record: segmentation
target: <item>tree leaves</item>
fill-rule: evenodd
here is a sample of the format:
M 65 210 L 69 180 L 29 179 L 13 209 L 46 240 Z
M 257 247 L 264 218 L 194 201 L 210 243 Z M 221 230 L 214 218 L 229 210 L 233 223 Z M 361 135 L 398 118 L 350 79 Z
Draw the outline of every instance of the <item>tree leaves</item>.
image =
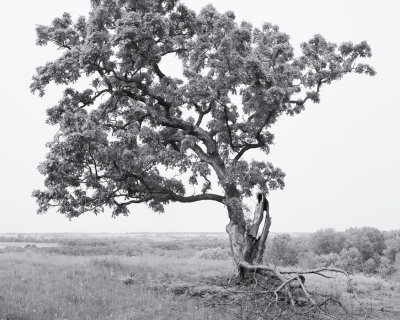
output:
M 223 202 L 228 206 L 243 208 L 243 197 L 250 197 L 255 189 L 264 193 L 284 187 L 284 173 L 270 163 L 247 159 L 247 150 L 259 149 L 268 154 L 274 139 L 268 129 L 285 114 L 293 115 L 303 111 L 307 101 L 320 102 L 320 87 L 353 72 L 374 75 L 374 71 L 367 63 L 356 63 L 356 59 L 369 57 L 372 53 L 367 43 L 353 44 L 347 41 L 338 47 L 318 35 L 302 45 L 302 56 L 296 57 L 287 35 L 274 25 L 266 23 L 259 29 L 246 22 L 238 24 L 232 12 L 220 13 L 210 5 L 197 14 L 176 0 L 92 0 L 92 8 L 87 19 L 80 16 L 75 23 L 67 12 L 53 21 L 50 26 L 37 26 L 37 45 L 55 44 L 61 51 L 59 58 L 37 69 L 31 87 L 32 91 L 44 96 L 46 87 L 51 82 L 68 86 L 58 104 L 48 110 L 48 123 L 59 127 L 59 131 L 48 145 L 50 150 L 45 160 L 40 166 L 40 172 L 45 175 L 45 190 L 33 192 L 39 204 L 39 212 L 43 212 L 54 206 L 71 218 L 87 211 L 100 212 L 106 207 L 112 207 L 114 215 L 128 214 L 128 205 L 136 203 L 147 203 L 154 211 L 161 212 L 170 201 L 189 202 L 208 200 Z M 173 53 L 182 64 L 183 75 L 181 79 L 171 77 L 161 69 L 163 57 Z M 72 87 L 80 77 L 87 77 L 89 85 L 82 91 Z M 193 184 L 197 194 L 187 195 L 184 185 Z M 215 179 L 222 190 L 221 194 L 211 193 L 216 190 Z

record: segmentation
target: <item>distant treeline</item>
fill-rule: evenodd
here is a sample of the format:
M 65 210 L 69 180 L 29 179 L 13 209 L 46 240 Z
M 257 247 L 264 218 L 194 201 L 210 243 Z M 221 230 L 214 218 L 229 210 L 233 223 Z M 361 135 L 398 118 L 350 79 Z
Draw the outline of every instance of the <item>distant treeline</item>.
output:
M 96 236 L 82 234 L 81 236 L 73 235 L 73 237 L 66 235 L 54 234 L 54 237 L 47 234 L 42 237 L 21 234 L 13 237 L 8 236 L 0 237 L 0 242 L 8 242 L 31 243 L 22 247 L 13 246 L 8 248 L 0 249 L 0 252 L 21 251 L 28 249 L 55 254 L 74 256 L 122 255 L 131 256 L 140 256 L 145 254 L 170 255 L 187 258 L 199 255 L 208 259 L 216 260 L 225 258 L 229 258 L 230 250 L 227 235 L 194 234 L 189 236 L 185 235 L 173 237 L 169 234 L 153 234 L 149 237 L 145 235 L 141 237 L 135 235 L 135 237 L 121 235 L 117 237 L 112 235 Z M 44 243 L 56 243 L 58 246 L 42 248 L 35 246 L 35 243 Z
M 298 266 L 304 268 L 331 267 L 338 267 L 351 272 L 362 272 L 366 274 L 378 274 L 382 276 L 388 276 L 396 273 L 400 274 L 400 231 L 383 231 L 370 227 L 352 228 L 340 232 L 330 229 L 325 229 L 312 233 L 273 234 L 266 244 L 265 262 L 281 266 Z M 161 234 L 128 236 L 120 235 L 106 235 L 102 236 L 57 234 L 32 235 L 20 234 L 11 236 L 0 236 L 0 242 L 49 243 L 57 243 L 58 246 L 47 248 L 37 248 L 33 245 L 26 246 L 26 248 L 43 251 L 53 254 L 84 256 L 109 255 L 117 255 L 138 256 L 146 254 L 169 255 L 185 258 L 195 257 L 214 260 L 230 259 L 231 252 L 227 235 L 220 234 L 211 236 L 207 234 L 179 235 L 174 236 Z M 11 247 L 0 250 L 1 251 L 13 251 L 24 250 L 24 248 Z
M 339 267 L 347 270 L 351 272 L 363 272 L 367 274 L 378 274 L 385 276 L 395 273 L 400 263 L 400 231 L 381 231 L 372 227 L 365 227 L 361 228 L 350 228 L 343 232 L 339 232 L 332 229 L 323 229 L 311 234 L 306 237 L 292 236 L 288 234 L 278 234 L 267 243 L 267 248 L 266 261 L 279 265 L 300 265 L 307 268 L 314 268 L 322 266 L 329 267 Z

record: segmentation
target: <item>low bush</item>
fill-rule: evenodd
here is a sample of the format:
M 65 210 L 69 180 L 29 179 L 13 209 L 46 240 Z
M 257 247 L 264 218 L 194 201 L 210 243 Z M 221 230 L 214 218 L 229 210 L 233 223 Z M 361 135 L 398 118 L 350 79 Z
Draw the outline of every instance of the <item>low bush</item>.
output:
M 354 247 L 352 247 L 348 249 L 343 249 L 340 254 L 340 259 L 338 262 L 339 267 L 340 267 L 345 270 L 351 272 L 362 272 L 363 270 L 362 260 L 362 256 L 358 249 Z
M 203 250 L 196 253 L 195 257 L 202 259 L 209 260 L 226 260 L 231 258 L 229 253 L 230 252 L 219 247 L 216 248 L 212 248 Z
M 279 234 L 272 238 L 270 247 L 267 248 L 266 259 L 276 265 L 291 266 L 298 264 L 298 253 L 295 247 L 292 237 L 288 234 Z
M 331 254 L 327 254 L 318 256 L 318 261 L 320 265 L 321 266 L 329 268 L 330 267 L 338 267 L 339 265 L 340 257 L 338 254 L 334 253 L 329 253 Z
M 397 270 L 395 264 L 391 262 L 386 256 L 382 257 L 380 261 L 380 265 L 377 268 L 377 272 L 381 277 L 385 277 L 393 275 Z
M 298 261 L 299 266 L 303 268 L 304 269 L 312 269 L 316 268 L 320 266 L 320 261 L 318 256 L 311 251 L 308 251 L 300 253 Z

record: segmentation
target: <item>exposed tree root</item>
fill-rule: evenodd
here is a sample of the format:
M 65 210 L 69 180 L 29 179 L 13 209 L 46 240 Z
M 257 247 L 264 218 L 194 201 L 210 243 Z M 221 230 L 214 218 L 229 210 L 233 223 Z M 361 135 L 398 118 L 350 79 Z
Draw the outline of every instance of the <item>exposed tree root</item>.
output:
M 359 303 L 362 303 L 356 294 L 354 289 L 351 284 L 350 273 L 344 270 L 333 268 L 323 268 L 307 270 L 280 270 L 267 264 L 257 264 L 255 265 L 242 261 L 238 263 L 238 267 L 248 271 L 260 275 L 270 282 L 267 291 L 264 285 L 259 284 L 260 280 L 255 281 L 253 294 L 258 295 L 264 293 L 266 298 L 266 306 L 263 313 L 270 313 L 273 308 L 277 320 L 285 310 L 284 304 L 289 304 L 292 308 L 299 307 L 303 310 L 307 307 L 306 311 L 295 311 L 304 315 L 312 313 L 318 313 L 324 315 L 329 318 L 337 318 L 332 314 L 330 314 L 326 311 L 328 304 L 339 307 L 343 313 L 341 318 L 345 318 L 349 313 L 343 303 L 333 297 L 310 292 L 306 287 L 304 275 L 309 275 L 313 274 L 328 279 L 335 278 L 329 274 L 333 273 L 345 275 L 348 280 L 348 284 L 352 289 L 352 293 Z M 263 290 L 256 290 L 258 284 Z M 275 279 L 274 283 L 271 279 Z M 271 283 L 273 288 L 271 291 Z
M 348 312 L 342 303 L 333 297 L 314 293 L 308 288 L 305 282 L 305 275 L 313 275 L 328 279 L 334 278 L 333 274 L 344 275 L 348 280 L 348 287 L 357 301 L 362 305 L 351 283 L 350 275 L 347 271 L 335 268 L 323 268 L 307 270 L 280 270 L 268 264 L 262 264 L 266 242 L 271 224 L 268 199 L 262 194 L 258 194 L 253 220 L 244 225 L 240 219 L 233 219 L 242 216 L 241 211 L 236 207 L 227 207 L 231 218 L 226 230 L 229 235 L 232 253 L 235 263 L 238 268 L 240 281 L 244 282 L 246 275 L 253 274 L 252 286 L 246 288 L 244 293 L 242 288 L 238 297 L 233 297 L 232 301 L 228 303 L 242 302 L 248 298 L 250 304 L 263 305 L 263 315 L 273 313 L 278 318 L 286 312 L 288 308 L 299 311 L 299 306 L 301 310 L 300 314 L 318 313 L 330 318 L 335 318 L 328 313 L 329 309 L 339 309 L 342 313 L 342 319 L 347 317 Z M 264 220 L 264 224 L 261 233 L 259 231 Z M 261 310 L 256 306 L 251 310 Z
M 264 265 L 262 270 L 254 269 L 245 273 L 245 278 L 235 277 L 202 277 L 195 281 L 191 280 L 184 280 L 170 274 L 162 274 L 150 277 L 144 274 L 130 274 L 127 279 L 121 279 L 125 285 L 138 286 L 144 286 L 157 292 L 167 292 L 182 297 L 183 301 L 190 297 L 209 307 L 226 308 L 229 312 L 236 313 L 238 319 L 254 320 L 289 319 L 303 320 L 308 319 L 338 319 L 342 320 L 353 319 L 374 319 L 382 316 L 384 311 L 387 319 L 397 319 L 396 316 L 400 311 L 385 305 L 373 307 L 367 303 L 360 304 L 355 293 L 355 287 L 346 287 L 346 278 L 349 274 L 344 270 L 326 268 L 307 270 L 289 270 L 279 271 L 271 266 Z M 320 287 L 317 277 L 321 277 L 321 282 L 325 285 L 333 281 L 340 280 L 344 289 L 343 294 L 336 294 L 336 290 L 329 293 L 313 288 Z M 286 280 L 282 281 L 275 275 L 275 271 Z M 335 273 L 341 276 L 333 280 Z
M 137 285 L 144 283 L 155 290 L 164 290 L 179 296 L 188 296 L 201 299 L 204 304 L 210 307 L 224 306 L 237 313 L 239 319 L 257 320 L 262 319 L 321 319 L 336 318 L 330 315 L 339 316 L 340 320 L 348 318 L 347 311 L 343 304 L 335 298 L 327 295 L 313 293 L 307 288 L 301 273 L 294 273 L 285 271 L 284 275 L 275 269 L 264 266 L 261 273 L 257 269 L 252 272 L 247 272 L 244 280 L 239 277 L 231 279 L 224 277 L 205 277 L 196 282 L 185 282 L 173 277 L 156 277 L 149 282 L 149 278 L 143 279 L 136 278 L 134 283 L 128 283 Z M 313 273 L 310 269 L 307 273 Z

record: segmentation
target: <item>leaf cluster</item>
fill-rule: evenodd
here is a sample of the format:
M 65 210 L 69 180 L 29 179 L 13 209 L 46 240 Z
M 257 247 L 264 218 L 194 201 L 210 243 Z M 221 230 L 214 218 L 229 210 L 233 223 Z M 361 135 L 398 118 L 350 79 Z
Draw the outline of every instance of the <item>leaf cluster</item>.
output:
M 39 212 L 43 212 L 54 206 L 71 218 L 87 211 L 100 212 L 105 207 L 112 207 L 114 215 L 128 214 L 128 205 L 135 203 L 147 203 L 153 210 L 162 212 L 164 205 L 172 201 L 187 202 L 210 200 L 227 203 L 233 197 L 240 202 L 243 197 L 251 196 L 256 188 L 267 194 L 270 189 L 284 188 L 284 173 L 269 163 L 247 160 L 246 155 L 249 150 L 259 149 L 268 154 L 274 138 L 269 128 L 283 115 L 293 115 L 302 111 L 307 101 L 319 102 L 320 88 L 350 72 L 374 74 L 373 69 L 365 63 L 357 64 L 357 59 L 371 56 L 368 43 L 334 45 L 318 34 L 302 46 L 302 54 L 296 58 L 288 36 L 276 26 L 266 23 L 259 29 L 246 22 L 238 23 L 232 12 L 219 13 L 210 4 L 197 14 L 176 0 L 93 0 L 89 16 L 79 18 L 74 22 L 67 13 L 53 21 L 51 26 L 37 26 L 37 45 L 53 44 L 62 51 L 59 58 L 37 68 L 31 87 L 32 91 L 44 96 L 46 87 L 51 82 L 68 86 L 58 104 L 48 110 L 48 123 L 59 127 L 59 131 L 48 145 L 50 150 L 45 160 L 40 166 L 40 172 L 46 177 L 45 190 L 33 192 L 39 204 Z M 173 54 L 182 65 L 183 78 L 173 78 L 162 71 L 163 57 Z M 74 89 L 74 84 L 81 78 L 89 79 L 91 83 L 85 90 Z M 184 188 L 189 184 L 202 186 L 195 194 L 189 196 Z M 222 189 L 217 193 L 213 193 L 216 187 Z M 212 186 L 215 179 L 219 186 Z

